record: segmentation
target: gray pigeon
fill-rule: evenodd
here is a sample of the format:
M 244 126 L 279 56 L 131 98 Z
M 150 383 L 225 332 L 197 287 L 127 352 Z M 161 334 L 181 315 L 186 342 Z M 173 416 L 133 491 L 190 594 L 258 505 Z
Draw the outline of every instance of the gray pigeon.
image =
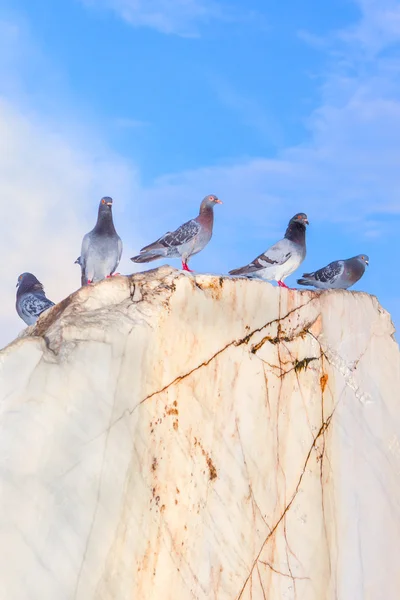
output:
M 346 289 L 352 286 L 362 277 L 369 262 L 368 255 L 361 254 L 349 259 L 334 261 L 322 268 L 314 272 L 303 274 L 303 278 L 296 280 L 299 285 L 313 286 L 320 289 Z
M 252 278 L 259 278 L 267 280 L 275 280 L 280 287 L 288 288 L 284 282 L 284 279 L 294 272 L 304 260 L 306 255 L 306 245 L 305 240 L 306 226 L 309 222 L 306 213 L 297 213 L 289 222 L 284 238 L 275 244 L 247 265 L 241 268 L 230 271 L 229 275 L 243 275 Z
M 18 277 L 16 300 L 16 309 L 19 316 L 27 325 L 31 325 L 35 323 L 41 313 L 54 305 L 55 304 L 46 297 L 43 286 L 33 274 L 25 272 Z
M 78 260 L 81 267 L 81 281 L 83 285 L 97 282 L 114 274 L 120 261 L 123 246 L 122 242 L 115 229 L 112 216 L 112 198 L 105 197 L 100 200 L 97 223 L 94 228 L 84 236 L 82 243 L 81 254 Z
M 144 263 L 163 258 L 181 258 L 183 270 L 191 271 L 188 266 L 188 261 L 191 256 L 200 252 L 208 243 L 212 236 L 214 215 L 213 210 L 215 204 L 222 204 L 222 201 L 218 199 L 216 195 L 208 195 L 202 201 L 200 207 L 199 215 L 195 218 L 185 223 L 173 232 L 168 232 L 153 243 L 145 247 L 141 250 L 139 255 L 131 258 L 132 261 L 138 263 Z

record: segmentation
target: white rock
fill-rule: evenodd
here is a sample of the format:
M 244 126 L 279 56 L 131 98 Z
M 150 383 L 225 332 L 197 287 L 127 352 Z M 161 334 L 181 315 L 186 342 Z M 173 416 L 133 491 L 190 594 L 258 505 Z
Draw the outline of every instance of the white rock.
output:
M 169 267 L 127 277 L 118 277 L 82 289 L 42 315 L 37 324 L 0 353 L 0 598 L 7 600 L 296 600 L 397 600 L 400 593 L 400 357 L 389 315 L 368 294 L 336 291 L 322 293 L 280 290 L 267 283 L 205 275 L 186 276 Z

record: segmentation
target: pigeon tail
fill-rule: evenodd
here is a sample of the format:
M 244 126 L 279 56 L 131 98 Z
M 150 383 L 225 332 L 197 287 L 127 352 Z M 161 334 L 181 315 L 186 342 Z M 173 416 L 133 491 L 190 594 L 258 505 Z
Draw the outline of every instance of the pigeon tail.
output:
M 250 271 L 248 271 L 248 266 L 244 266 L 246 267 L 243 267 L 229 271 L 229 275 L 239 275 L 246 274 Z
M 131 260 L 136 263 L 145 263 L 160 259 L 165 257 L 165 254 L 161 252 L 151 251 L 149 252 L 144 252 L 138 255 L 131 258 L 130 260 Z
M 299 279 L 298 278 L 297 283 L 300 285 L 313 285 L 313 282 L 311 280 L 303 278 Z M 310 275 L 308 274 L 303 275 L 306 277 L 307 277 Z
M 156 240 L 156 241 L 142 248 L 140 252 L 141 253 L 152 251 L 160 251 L 163 249 L 165 249 L 163 245 L 161 243 L 160 245 L 160 240 Z

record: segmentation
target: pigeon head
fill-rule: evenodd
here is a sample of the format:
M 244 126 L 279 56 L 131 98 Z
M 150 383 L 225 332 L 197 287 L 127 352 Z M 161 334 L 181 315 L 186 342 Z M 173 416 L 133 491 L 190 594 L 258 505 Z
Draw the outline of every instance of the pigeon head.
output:
M 222 201 L 215 195 L 211 194 L 204 197 L 204 198 L 201 203 L 200 208 L 200 213 L 207 209 L 212 208 L 217 204 L 222 204 Z
M 43 286 L 35 276 L 30 273 L 26 272 L 19 275 L 16 287 L 18 288 L 17 294 L 20 295 L 27 292 L 34 291 L 43 291 Z
M 308 225 L 309 223 L 307 216 L 305 213 L 298 213 L 292 217 L 289 223 L 289 225 L 292 224 L 297 224 L 299 223 L 304 225 Z
M 100 201 L 99 206 L 97 224 L 96 222 L 95 231 L 98 233 L 103 233 L 109 235 L 115 233 L 114 223 L 113 225 L 112 209 L 113 201 L 111 197 L 103 197 Z
M 363 263 L 368 266 L 369 264 L 369 258 L 368 256 L 364 254 L 360 254 L 355 257 L 356 258 Z
M 104 197 L 100 200 L 99 209 L 99 214 L 100 212 L 104 213 L 111 212 L 113 201 L 111 197 Z

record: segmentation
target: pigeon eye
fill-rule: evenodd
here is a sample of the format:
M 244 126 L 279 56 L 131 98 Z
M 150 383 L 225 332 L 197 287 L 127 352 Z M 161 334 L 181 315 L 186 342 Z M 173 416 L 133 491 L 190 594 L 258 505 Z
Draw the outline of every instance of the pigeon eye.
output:
M 105 204 L 105 200 L 103 198 L 101 202 L 103 203 L 101 204 Z

